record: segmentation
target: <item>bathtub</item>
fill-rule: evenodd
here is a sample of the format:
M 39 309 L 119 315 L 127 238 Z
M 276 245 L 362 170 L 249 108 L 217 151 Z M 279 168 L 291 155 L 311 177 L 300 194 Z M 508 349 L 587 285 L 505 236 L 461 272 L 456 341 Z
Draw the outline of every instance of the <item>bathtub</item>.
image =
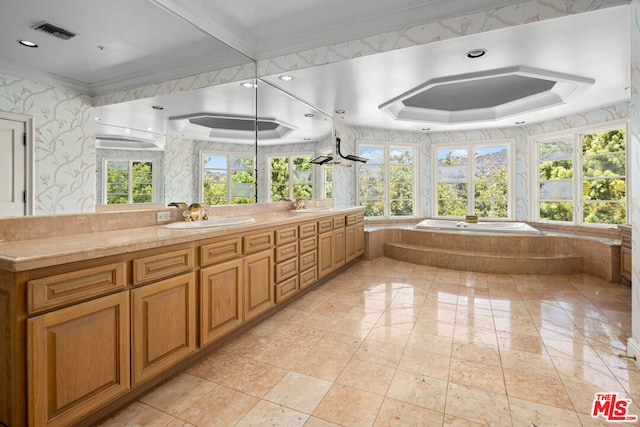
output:
M 506 233 L 529 234 L 540 234 L 539 230 L 523 222 L 487 222 L 481 221 L 477 223 L 467 223 L 463 221 L 430 219 L 426 219 L 417 224 L 414 228 L 421 229 L 448 230 L 485 232 L 494 233 Z

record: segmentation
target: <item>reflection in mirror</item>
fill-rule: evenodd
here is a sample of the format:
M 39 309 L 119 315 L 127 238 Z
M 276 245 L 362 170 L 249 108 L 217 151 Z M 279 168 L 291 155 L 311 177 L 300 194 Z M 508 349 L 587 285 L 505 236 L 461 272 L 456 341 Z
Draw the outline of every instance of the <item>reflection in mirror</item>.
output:
M 333 130 L 333 120 L 329 115 L 291 95 L 285 91 L 263 80 L 258 80 L 258 116 L 259 120 L 257 140 L 258 202 L 275 202 L 284 200 L 332 198 L 332 168 L 331 161 L 321 165 L 311 162 L 319 156 L 331 156 L 333 152 L 332 134 Z M 277 123 L 281 131 L 277 133 L 267 133 L 260 130 L 264 122 Z
M 185 173 L 177 181 L 162 180 L 165 173 L 176 169 L 175 163 L 167 162 L 167 149 L 181 144 L 176 140 L 181 131 L 169 132 L 164 112 L 153 110 L 143 99 L 160 102 L 159 98 L 255 76 L 254 61 L 151 1 L 132 2 L 125 0 L 111 0 L 107 9 L 100 0 L 66 0 L 62 3 L 37 0 L 23 0 L 4 4 L 0 24 L 3 33 L 15 39 L 29 36 L 39 48 L 26 48 L 16 43 L 7 43 L 0 55 L 1 67 L 0 88 L 8 95 L 0 101 L 0 111 L 11 111 L 14 115 L 31 119 L 34 128 L 27 127 L 28 139 L 34 141 L 27 153 L 33 153 L 33 159 L 27 162 L 27 182 L 18 194 L 26 191 L 28 201 L 20 212 L 37 215 L 94 211 L 95 204 L 150 200 L 164 204 L 164 195 L 179 183 L 192 189 L 191 176 Z M 74 36 L 67 40 L 56 39 L 53 35 L 30 28 L 31 23 L 44 21 L 73 32 Z M 236 110 L 235 95 L 218 101 L 223 112 Z M 205 107 L 187 99 L 180 102 L 192 103 L 193 108 L 175 114 L 186 114 L 203 111 Z M 114 109 L 96 123 L 95 105 L 100 115 L 104 106 Z M 252 102 L 247 116 L 252 122 L 256 111 Z M 105 189 L 104 178 L 113 180 L 114 185 Z M 0 216 L 15 214 L 4 210 L 0 207 Z M 176 168 L 183 171 L 194 166 L 180 165 Z M 98 145 L 94 150 L 95 134 L 99 134 Z

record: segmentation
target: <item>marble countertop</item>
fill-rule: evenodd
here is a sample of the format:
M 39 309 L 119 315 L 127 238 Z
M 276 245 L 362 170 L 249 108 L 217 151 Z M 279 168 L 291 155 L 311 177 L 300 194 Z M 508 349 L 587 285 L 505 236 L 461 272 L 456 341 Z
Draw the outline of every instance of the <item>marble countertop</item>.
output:
M 18 272 L 67 263 L 87 260 L 172 245 L 186 243 L 238 233 L 249 233 L 264 228 L 305 222 L 339 214 L 363 211 L 361 207 L 319 211 L 315 213 L 273 212 L 250 216 L 256 219 L 253 223 L 230 226 L 184 230 L 166 228 L 165 224 L 152 226 L 52 237 L 47 237 L 25 240 L 9 241 L 0 243 L 0 269 L 13 272 Z

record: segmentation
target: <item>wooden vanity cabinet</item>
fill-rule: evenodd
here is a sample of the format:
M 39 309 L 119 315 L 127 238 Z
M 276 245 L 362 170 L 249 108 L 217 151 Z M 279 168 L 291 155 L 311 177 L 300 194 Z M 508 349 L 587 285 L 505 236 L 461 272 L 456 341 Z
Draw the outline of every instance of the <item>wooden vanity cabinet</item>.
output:
M 360 248 L 361 222 L 350 223 L 348 216 L 334 216 L 279 227 L 261 228 L 250 234 L 231 234 L 207 239 L 19 272 L 0 271 L 0 331 L 7 331 L 0 343 L 0 425 L 23 426 L 66 426 L 96 418 L 122 401 L 135 396 L 168 375 L 202 347 L 208 346 L 272 309 L 276 303 L 287 300 L 345 264 Z
M 349 263 L 365 253 L 364 241 L 364 219 L 363 214 L 354 214 L 346 216 L 345 241 L 345 250 L 346 262 Z
M 345 265 L 346 261 L 345 250 L 345 217 L 338 217 L 330 218 L 331 230 L 318 235 L 318 278 L 324 277 Z M 318 222 L 318 230 L 328 229 L 328 220 L 323 220 Z
M 243 321 L 243 259 L 236 259 L 205 268 L 200 271 L 200 345 L 204 347 L 236 329 L 242 325 Z
M 112 400 L 130 387 L 130 364 L 129 291 L 124 291 L 39 315 L 27 320 L 27 377 L 29 426 L 67 426 Z
M 621 225 L 619 228 L 621 232 L 621 237 L 620 258 L 621 278 L 623 283 L 627 284 L 631 284 L 632 268 L 632 238 L 631 240 L 632 233 L 631 226 Z
M 191 272 L 140 287 L 131 291 L 132 316 L 131 320 L 132 370 L 132 384 L 135 385 L 155 376 L 196 351 L 196 288 L 195 273 Z

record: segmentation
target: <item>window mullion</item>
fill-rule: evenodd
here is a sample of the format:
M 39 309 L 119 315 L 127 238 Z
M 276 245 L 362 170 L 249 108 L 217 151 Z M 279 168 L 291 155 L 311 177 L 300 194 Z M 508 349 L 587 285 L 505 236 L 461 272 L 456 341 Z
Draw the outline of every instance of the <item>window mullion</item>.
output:
M 467 145 L 468 159 L 468 175 L 467 179 L 468 183 L 468 205 L 467 214 L 473 215 L 475 211 L 474 207 L 475 205 L 475 181 L 474 177 L 475 167 L 475 146 Z
M 128 166 L 128 203 L 131 204 L 133 203 L 133 161 L 129 159 Z

